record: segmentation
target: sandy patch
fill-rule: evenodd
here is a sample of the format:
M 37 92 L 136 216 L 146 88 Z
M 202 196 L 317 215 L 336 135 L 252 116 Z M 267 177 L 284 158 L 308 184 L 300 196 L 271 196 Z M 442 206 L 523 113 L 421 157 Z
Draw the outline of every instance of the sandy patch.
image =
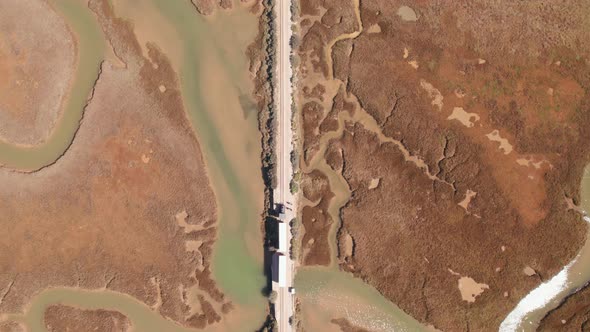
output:
M 469 128 L 474 126 L 476 121 L 480 121 L 480 117 L 478 114 L 474 113 L 469 113 L 465 111 L 462 107 L 454 107 L 454 108 L 451 115 L 446 119 L 451 120 L 457 120 L 463 124 L 465 126 Z
M 461 277 L 458 282 L 458 287 L 461 294 L 462 299 L 467 302 L 471 303 L 475 302 L 477 296 L 481 295 L 486 289 L 490 289 L 488 285 L 483 283 L 478 283 L 473 279 L 469 277 Z
M 467 211 L 468 211 L 468 208 L 471 201 L 477 194 L 477 193 L 473 191 L 468 189 L 466 192 L 465 197 L 458 205 L 462 207 Z
M 523 166 L 528 167 L 532 167 L 535 169 L 541 169 L 544 164 L 548 164 L 550 167 L 552 166 L 550 162 L 546 160 L 542 160 L 536 161 L 534 157 L 528 157 L 524 158 L 519 158 L 516 160 L 517 164 Z
M 523 269 L 523 273 L 528 276 L 530 277 L 536 275 L 537 273 L 534 269 L 529 266 L 527 266 Z
M 350 257 L 353 255 L 354 251 L 354 241 L 352 237 L 349 233 L 345 233 L 343 242 L 344 250 L 344 257 Z
M 432 84 L 428 82 L 423 79 L 420 80 L 420 85 L 422 89 L 423 89 L 427 92 L 428 96 L 432 100 L 431 104 L 436 107 L 439 111 L 441 111 L 443 107 L 443 96 L 439 90 L 435 88 Z
M 191 224 L 187 223 L 187 220 L 190 216 L 186 210 L 183 210 L 175 215 L 174 217 L 178 225 L 179 226 L 183 229 L 185 233 L 188 233 L 200 231 L 205 229 L 204 225 L 200 224 Z
M 369 191 L 370 190 L 375 189 L 379 186 L 380 182 L 380 178 L 372 178 L 368 186 Z
M 408 63 L 412 68 L 417 69 L 419 68 L 419 64 L 417 60 L 410 60 L 412 61 L 408 61 Z
M 378 24 L 374 24 L 365 30 L 365 32 L 370 34 L 379 33 L 382 31 L 380 25 Z
M 401 18 L 402 20 L 407 21 L 417 21 L 418 19 L 416 12 L 410 7 L 404 5 L 404 6 L 399 7 L 397 13 Z
M 501 137 L 499 131 L 500 130 L 494 130 L 488 134 L 486 134 L 486 137 L 491 141 L 500 143 L 499 148 L 506 155 L 512 152 L 513 148 L 513 147 L 509 142 L 507 139 Z
M 198 252 L 203 242 L 202 240 L 187 240 L 189 241 L 185 241 L 185 249 L 188 251 L 194 252 Z

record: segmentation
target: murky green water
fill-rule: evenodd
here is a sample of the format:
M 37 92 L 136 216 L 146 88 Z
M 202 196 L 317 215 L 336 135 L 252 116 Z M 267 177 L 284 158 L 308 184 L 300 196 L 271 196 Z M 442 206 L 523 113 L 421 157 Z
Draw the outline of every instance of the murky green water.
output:
M 581 206 L 584 211 L 588 214 L 590 214 L 590 166 L 587 166 L 585 169 L 581 185 Z
M 214 280 L 234 303 L 235 309 L 222 323 L 209 327 L 207 331 L 251 331 L 260 326 L 266 315 L 266 301 L 261 292 L 265 282 L 262 264 L 262 237 L 260 223 L 263 204 L 263 186 L 260 170 L 260 135 L 257 128 L 257 111 L 250 96 L 253 89 L 245 49 L 255 39 L 259 19 L 237 1 L 233 10 L 219 12 L 206 18 L 198 14 L 189 1 L 148 0 L 134 2 L 111 0 L 117 14 L 129 20 L 156 20 L 164 26 L 153 26 L 145 31 L 135 31 L 148 41 L 155 42 L 171 59 L 179 74 L 183 99 L 191 122 L 198 136 L 212 185 L 216 195 L 219 218 L 218 239 L 215 244 L 212 268 Z M 79 69 L 64 117 L 47 143 L 35 148 L 14 147 L 6 144 L 0 145 L 0 162 L 10 167 L 22 169 L 37 169 L 50 164 L 62 155 L 72 141 L 79 124 L 87 97 L 97 76 L 98 66 L 104 55 L 103 35 L 92 14 L 82 1 L 54 0 L 57 9 L 80 39 Z M 136 331 L 173 332 L 188 331 L 165 319 L 144 304 L 127 295 L 106 290 L 89 291 L 72 288 L 57 288 L 44 291 L 32 301 L 26 315 L 15 318 L 27 323 L 31 331 L 44 331 L 42 320 L 44 308 L 53 303 L 62 303 L 84 308 L 100 308 L 117 310 L 129 317 Z M 141 7 L 156 14 L 152 17 L 139 15 L 134 17 Z
M 297 271 L 295 282 L 298 296 L 302 304 L 302 324 L 307 331 L 340 331 L 335 324 L 330 323 L 334 319 L 345 318 L 355 325 L 373 331 L 427 331 L 427 328 L 382 295 L 373 287 L 349 273 L 340 271 L 337 265 L 336 232 L 333 228 L 328 238 L 331 245 L 331 251 L 332 263 L 330 267 L 300 267 Z M 338 211 L 346 201 L 347 185 L 333 186 L 344 181 L 341 177 L 328 173 L 331 169 L 327 167 L 317 167 L 327 173 L 333 188 L 341 188 L 344 193 L 337 194 L 340 204 L 330 207 L 331 216 L 339 216 Z M 339 221 L 332 227 L 335 228 Z
M 100 63 L 103 59 L 105 46 L 102 32 L 90 11 L 86 10 L 83 2 L 77 1 L 50 1 L 63 16 L 73 32 L 78 35 L 78 66 L 68 99 L 65 104 L 66 106 L 60 119 L 47 141 L 40 145 L 31 147 L 16 146 L 6 142 L 0 141 L 0 164 L 12 169 L 26 170 L 28 171 L 40 169 L 55 162 L 67 149 L 71 143 L 82 119 L 83 110 L 99 71 Z
M 180 73 L 183 97 L 192 122 L 196 129 L 205 154 L 205 158 L 218 199 L 220 218 L 219 239 L 216 243 L 213 262 L 215 279 L 224 291 L 243 304 L 261 304 L 261 290 L 265 282 L 261 262 L 252 255 L 262 255 L 262 239 L 260 233 L 260 216 L 262 205 L 252 195 L 260 195 L 264 192 L 252 193 L 248 188 L 251 181 L 262 181 L 259 167 L 255 169 L 255 173 L 245 174 L 240 171 L 240 161 L 233 158 L 228 147 L 232 138 L 219 133 L 229 128 L 219 128 L 227 124 L 234 131 L 247 132 L 246 140 L 241 143 L 242 148 L 259 144 L 256 115 L 255 111 L 244 111 L 239 108 L 239 103 L 230 109 L 210 109 L 217 106 L 223 107 L 223 101 L 215 98 L 207 104 L 207 98 L 221 91 L 211 91 L 208 80 L 213 78 L 206 74 L 204 66 L 215 66 L 219 72 L 210 74 L 231 77 L 231 86 L 220 86 L 225 89 L 220 98 L 242 98 L 252 91 L 246 77 L 242 76 L 247 67 L 247 61 L 244 53 L 246 45 L 235 44 L 234 48 L 224 43 L 236 40 L 220 31 L 223 27 L 236 33 L 252 30 L 252 26 L 240 30 L 240 25 L 251 24 L 254 28 L 257 23 L 256 16 L 247 13 L 245 9 L 235 9 L 235 14 L 224 13 L 209 20 L 198 16 L 187 1 L 177 2 L 155 1 L 161 13 L 173 23 L 177 30 L 184 47 L 182 69 Z M 252 115 L 243 120 L 239 127 L 233 127 L 231 117 L 243 117 L 245 113 Z M 259 252 L 253 254 L 248 247 L 248 241 L 257 242 Z M 222 116 L 221 123 L 215 118 Z M 251 35 L 250 42 L 256 35 Z M 254 157 L 259 160 L 259 153 Z M 217 59 L 219 63 L 211 63 Z M 227 121 L 222 117 L 228 117 Z
M 132 323 L 135 332 L 149 331 L 184 332 L 195 331 L 193 330 L 185 329 L 153 312 L 150 308 L 133 298 L 119 293 L 106 290 L 96 291 L 92 291 L 69 288 L 55 288 L 43 292 L 33 300 L 26 316 L 21 318 L 17 317 L 15 320 L 25 323 L 29 327 L 30 331 L 46 331 L 43 322 L 43 318 L 45 309 L 52 304 L 59 303 L 89 310 L 98 309 L 110 309 L 119 311 L 125 314 Z
M 332 318 L 345 318 L 355 325 L 363 327 L 372 331 L 421 331 L 425 329 L 422 325 L 381 295 L 377 290 L 349 274 L 341 272 L 334 268 L 303 268 L 298 271 L 295 282 L 299 296 L 302 302 L 302 322 L 307 331 L 325 331 L 334 329 L 336 325 L 329 323 Z

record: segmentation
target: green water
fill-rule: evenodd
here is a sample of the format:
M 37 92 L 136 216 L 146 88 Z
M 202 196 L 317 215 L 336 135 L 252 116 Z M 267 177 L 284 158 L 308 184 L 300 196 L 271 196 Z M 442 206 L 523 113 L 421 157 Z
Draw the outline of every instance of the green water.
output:
M 202 147 L 204 148 L 205 158 L 218 199 L 220 213 L 219 238 L 216 243 L 213 260 L 214 270 L 214 278 L 224 291 L 240 303 L 262 305 L 261 290 L 265 281 L 261 264 L 249 254 L 244 237 L 245 232 L 259 232 L 260 216 L 254 207 L 255 205 L 245 188 L 245 184 L 249 179 L 240 178 L 236 169 L 225 149 L 224 143 L 220 138 L 215 124 L 210 114 L 213 110 L 208 110 L 203 103 L 203 93 L 207 93 L 207 87 L 201 84 L 201 68 L 203 64 L 194 60 L 204 58 L 204 52 L 213 52 L 223 60 L 225 73 L 218 73 L 222 75 L 237 76 L 234 62 L 230 62 L 221 48 L 216 48 L 215 34 L 207 28 L 208 22 L 196 13 L 188 1 L 170 1 L 154 1 L 161 13 L 173 23 L 183 43 L 183 67 L 180 74 L 183 98 L 192 123 L 195 127 Z M 239 80 L 234 85 L 227 87 L 230 95 L 241 95 Z M 236 228 L 236 220 L 228 220 L 231 215 L 240 219 Z M 251 176 L 261 178 L 261 174 L 251 174 Z M 227 28 L 237 28 L 230 23 Z M 246 65 L 246 61 L 241 61 L 240 65 Z M 258 126 L 253 120 L 250 125 Z M 262 241 L 259 246 L 262 253 Z
M 298 270 L 295 281 L 298 297 L 302 300 L 303 314 L 302 321 L 307 330 L 313 331 L 328 327 L 331 319 L 345 318 L 355 325 L 374 331 L 424 331 L 425 327 L 381 295 L 377 290 L 350 274 L 341 272 L 334 268 L 305 267 Z M 321 324 L 311 323 L 306 318 L 305 310 L 309 310 L 315 319 L 321 320 Z
M 220 323 L 208 327 L 206 331 L 252 331 L 260 326 L 266 315 L 266 300 L 261 291 L 265 283 L 262 264 L 262 237 L 260 227 L 263 191 L 260 167 L 242 156 L 249 153 L 259 163 L 260 138 L 258 134 L 255 104 L 249 97 L 253 85 L 247 73 L 248 63 L 244 49 L 254 38 L 258 23 L 257 18 L 235 0 L 235 10 L 221 12 L 207 19 L 199 15 L 189 1 L 146 0 L 142 2 L 157 9 L 157 13 L 173 26 L 176 36 L 169 36 L 181 41 L 179 49 L 169 50 L 162 48 L 164 52 L 180 53 L 179 76 L 184 104 L 201 146 L 211 183 L 216 195 L 219 219 L 218 238 L 214 247 L 212 269 L 214 279 L 237 308 Z M 17 147 L 5 144 L 0 145 L 0 163 L 12 168 L 35 170 L 51 164 L 63 154 L 72 141 L 82 118 L 84 106 L 98 74 L 99 66 L 104 56 L 103 35 L 93 15 L 82 1 L 55 0 L 55 7 L 79 38 L 79 66 L 64 116 L 47 143 L 33 148 Z M 136 331 L 161 331 L 180 332 L 189 331 L 165 319 L 144 304 L 125 294 L 106 290 L 90 291 L 72 288 L 53 288 L 41 292 L 31 303 L 25 315 L 12 317 L 26 323 L 32 331 L 43 331 L 43 311 L 49 304 L 60 303 L 89 309 L 98 308 L 117 310 L 129 317 Z M 223 93 L 211 88 L 207 80 L 223 78 Z M 219 61 L 212 78 L 207 70 L 212 65 L 205 60 L 213 58 Z M 235 100 L 238 107 L 225 107 L 225 100 Z M 240 134 L 239 144 L 231 139 L 232 132 Z M 228 118 L 227 126 L 219 123 Z M 240 119 L 231 121 L 237 114 Z
M 157 314 L 144 304 L 129 296 L 107 290 L 95 291 L 82 290 L 73 288 L 54 288 L 43 292 L 33 300 L 26 317 L 12 317 L 17 321 L 22 322 L 28 326 L 31 331 L 46 331 L 43 321 L 44 312 L 47 307 L 56 303 L 73 306 L 78 308 L 92 310 L 97 309 L 116 310 L 125 314 L 131 322 L 135 332 L 149 331 L 168 332 L 187 332 L 195 330 L 185 329 Z
M 70 145 L 78 129 L 83 116 L 84 107 L 86 103 L 99 72 L 100 63 L 103 59 L 105 46 L 102 32 L 89 10 L 85 9 L 84 3 L 79 1 L 52 1 L 56 8 L 71 28 L 78 36 L 78 66 L 69 96 L 66 101 L 62 115 L 48 140 L 39 145 L 31 147 L 16 146 L 6 142 L 0 141 L 0 164 L 8 168 L 29 171 L 34 171 L 54 163 L 59 157 L 63 155 Z
M 584 171 L 584 172 L 581 185 L 581 206 L 584 211 L 588 214 L 590 214 L 590 166 L 587 166 Z

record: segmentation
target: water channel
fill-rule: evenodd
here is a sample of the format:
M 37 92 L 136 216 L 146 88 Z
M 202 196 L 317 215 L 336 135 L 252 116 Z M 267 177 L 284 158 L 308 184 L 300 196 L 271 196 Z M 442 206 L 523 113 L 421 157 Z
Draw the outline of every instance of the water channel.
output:
M 152 28 L 137 34 L 159 45 L 169 55 L 179 73 L 186 107 L 203 149 L 211 181 L 217 196 L 220 222 L 219 235 L 214 254 L 214 277 L 220 286 L 237 305 L 236 313 L 224 325 L 213 328 L 218 330 L 251 331 L 264 319 L 265 300 L 260 292 L 264 282 L 259 218 L 263 203 L 259 156 L 260 150 L 255 108 L 248 101 L 252 86 L 244 50 L 257 34 L 257 17 L 235 1 L 233 10 L 219 12 L 207 18 L 198 15 L 189 1 L 145 0 L 141 4 L 146 12 L 155 15 L 152 19 L 163 24 L 163 30 L 173 35 L 167 35 Z M 372 287 L 332 266 L 328 268 L 303 268 L 297 273 L 296 283 L 303 305 L 303 318 L 309 330 L 333 331 L 336 326 L 330 323 L 330 319 L 345 317 L 355 324 L 376 331 L 417 331 L 425 328 L 382 296 Z M 35 170 L 51 164 L 61 156 L 72 142 L 83 114 L 83 109 L 104 56 L 104 38 L 91 12 L 80 1 L 52 0 L 55 7 L 64 17 L 79 40 L 78 66 L 72 89 L 61 119 L 47 142 L 35 147 L 19 147 L 0 141 L 0 164 L 16 169 Z M 129 296 L 106 290 L 85 290 L 69 288 L 55 288 L 44 291 L 33 299 L 25 315 L 19 318 L 33 331 L 43 331 L 42 318 L 44 308 L 53 303 L 62 303 L 85 308 L 100 308 L 117 310 L 128 316 L 136 331 L 188 331 L 152 311 L 149 307 Z M 542 308 L 524 315 L 523 330 L 535 326 L 540 318 L 566 296 L 590 280 L 590 270 L 584 268 L 590 264 L 590 243 L 586 245 L 566 272 L 567 284 Z M 141 17 L 142 11 L 128 10 L 139 3 L 113 0 L 116 13 L 133 21 L 138 29 L 153 22 Z M 583 208 L 590 212 L 590 168 L 587 167 L 582 185 Z
M 348 273 L 341 272 L 335 267 L 320 268 L 316 267 L 306 267 L 299 270 L 295 280 L 299 296 L 302 302 L 302 321 L 305 328 L 310 331 L 340 331 L 338 326 L 331 323 L 332 319 L 346 318 L 352 324 L 366 329 L 370 331 L 427 331 L 426 327 L 404 312 L 400 308 L 384 297 L 375 289 L 364 282 Z
M 354 324 L 372 331 L 413 331 L 426 330 L 427 328 L 408 315 L 381 295 L 372 287 L 355 278 L 351 274 L 340 272 L 334 263 L 329 268 L 308 267 L 299 269 L 295 281 L 302 304 L 303 323 L 307 330 L 338 331 L 337 325 L 331 324 L 332 319 L 345 318 Z M 582 249 L 574 261 L 569 264 L 563 271 L 524 298 L 505 320 L 499 330 L 504 331 L 533 331 L 548 311 L 555 307 L 569 294 L 584 286 L 590 279 L 590 244 L 590 240 Z M 320 161 L 312 161 L 309 169 L 318 169 L 327 175 L 331 187 L 336 196 L 328 211 L 334 221 L 329 237 L 332 262 L 336 262 L 335 247 L 335 230 L 340 222 L 339 211 L 350 195 L 347 185 L 341 175 L 331 170 L 322 157 Z M 341 35 L 326 46 L 326 57 L 330 71 L 328 77 L 333 80 L 331 57 L 331 49 L 336 41 L 355 37 L 363 28 L 359 7 L 361 2 L 353 0 L 356 15 L 360 27 L 359 31 Z M 590 166 L 586 169 L 582 185 L 582 206 L 585 211 L 590 211 Z M 325 148 L 321 142 L 318 155 L 322 155 Z M 340 136 L 338 132 L 333 136 Z
M 210 17 L 202 17 L 188 1 L 145 0 L 141 1 L 112 0 L 111 4 L 117 16 L 127 19 L 134 23 L 134 31 L 143 47 L 147 41 L 155 43 L 168 55 L 180 77 L 181 90 L 186 110 L 200 142 L 211 183 L 216 195 L 219 219 L 218 238 L 214 248 L 212 269 L 214 279 L 235 305 L 234 311 L 220 323 L 210 327 L 207 331 L 252 331 L 260 326 L 266 315 L 266 300 L 261 291 L 265 283 L 262 265 L 262 240 L 260 217 L 263 207 L 263 186 L 260 170 L 260 134 L 257 128 L 257 110 L 251 96 L 253 85 L 249 72 L 245 50 L 258 33 L 258 17 L 237 0 L 232 10 L 220 10 Z M 0 163 L 8 167 L 25 170 L 35 170 L 51 164 L 61 156 L 72 142 L 83 114 L 83 108 L 96 78 L 100 62 L 105 58 L 104 36 L 92 13 L 82 1 L 52 0 L 55 7 L 78 37 L 79 48 L 77 73 L 64 114 L 47 143 L 29 149 L 0 142 Z M 55 302 L 88 309 L 99 308 L 117 310 L 129 317 L 135 331 L 183 332 L 187 330 L 162 317 L 144 304 L 124 294 L 106 290 L 85 290 L 73 288 L 52 288 L 42 292 L 32 300 L 26 313 L 12 318 L 27 324 L 30 331 L 44 331 L 42 320 L 44 309 Z
M 103 35 L 91 12 L 85 8 L 82 3 L 71 1 L 52 1 L 53 6 L 65 19 L 70 28 L 76 36 L 78 41 L 78 57 L 76 73 L 71 85 L 71 89 L 60 118 L 48 139 L 40 145 L 32 146 L 22 146 L 14 145 L 8 142 L 0 141 L 0 165 L 12 169 L 27 171 L 34 171 L 54 163 L 65 152 L 72 142 L 82 119 L 83 110 L 99 71 L 100 63 L 103 59 L 105 43 Z
M 315 157 L 304 170 L 306 172 L 317 169 L 327 176 L 331 190 L 335 195 L 328 209 L 329 214 L 334 222 L 330 230 L 328 238 L 330 246 L 331 265 L 327 267 L 300 267 L 297 272 L 295 282 L 302 309 L 302 322 L 305 329 L 311 331 L 340 331 L 339 327 L 330 322 L 334 319 L 345 318 L 354 325 L 373 331 L 422 331 L 428 329 L 383 296 L 374 288 L 351 274 L 340 271 L 337 265 L 337 230 L 340 223 L 340 210 L 346 203 L 350 196 L 350 190 L 346 181 L 341 174 L 331 169 L 323 157 L 327 146 L 330 140 L 341 136 L 346 116 L 341 114 L 338 119 L 340 129 L 334 132 L 326 134 L 321 138 L 320 147 Z M 353 39 L 363 31 L 360 9 L 360 1 L 352 0 L 354 5 L 355 13 L 359 26 L 359 30 L 343 34 L 328 43 L 325 48 L 327 65 L 329 69 L 328 79 L 322 82 L 326 86 L 337 85 L 332 90 L 337 91 L 337 87 L 343 83 L 333 78 L 332 48 L 337 41 L 348 39 Z M 357 108 L 356 113 L 356 118 L 346 120 L 354 120 L 372 129 L 370 116 L 362 117 L 361 110 Z
M 586 285 L 590 280 L 590 240 L 590 226 L 585 241 L 586 242 L 578 254 L 565 268 L 552 278 L 536 288 L 524 298 L 519 303 L 501 325 L 500 331 L 523 331 L 530 332 L 535 331 L 543 317 L 550 311 L 555 308 L 569 295 L 574 293 Z M 590 165 L 585 168 L 581 186 L 581 207 L 585 214 L 584 220 L 590 223 L 590 218 L 587 213 L 590 212 Z

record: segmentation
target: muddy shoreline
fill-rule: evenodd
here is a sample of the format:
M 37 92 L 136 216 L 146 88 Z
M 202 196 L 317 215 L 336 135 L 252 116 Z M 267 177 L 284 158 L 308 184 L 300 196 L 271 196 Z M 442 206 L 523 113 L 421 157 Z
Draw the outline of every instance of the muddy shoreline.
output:
M 303 164 L 326 165 L 323 177 L 343 177 L 351 195 L 329 219 L 323 201 L 334 195 L 334 180 L 327 187 L 312 167 L 307 169 L 302 183 L 309 183 L 308 203 L 302 216 L 306 231 L 303 242 L 303 263 L 325 265 L 336 264 L 377 288 L 380 292 L 418 320 L 442 329 L 494 330 L 515 305 L 529 291 L 558 272 L 566 261 L 573 259 L 584 242 L 586 223 L 564 203 L 564 195 L 579 203 L 578 183 L 588 152 L 583 128 L 589 119 L 584 98 L 587 80 L 578 74 L 587 66 L 562 48 L 550 63 L 544 53 L 539 55 L 537 45 L 527 44 L 528 67 L 510 57 L 504 49 L 492 50 L 487 34 L 472 31 L 469 24 L 459 27 L 456 21 L 469 22 L 468 16 L 452 17 L 454 4 L 438 8 L 445 20 L 436 21 L 433 8 L 424 3 L 403 9 L 404 16 L 396 12 L 402 4 L 367 1 L 359 9 L 352 2 L 319 2 L 311 0 L 301 2 L 302 39 L 300 44 L 303 140 Z M 330 259 L 328 247 L 333 241 L 324 228 L 338 227 L 338 257 Z M 493 20 L 493 14 L 510 15 L 503 9 L 488 5 L 484 20 Z M 473 49 L 464 49 L 451 35 L 464 36 Z M 534 87 L 541 77 L 550 77 L 551 86 Z M 475 290 L 473 295 L 460 291 L 468 280 Z M 581 34 L 581 25 L 571 25 L 569 34 Z M 533 11 L 525 5 L 516 11 Z M 569 98 L 555 100 L 556 93 Z M 535 43 L 546 36 L 534 35 Z M 449 316 L 448 307 L 456 309 Z
M 165 330 L 203 329 L 222 330 L 257 325 L 264 318 L 256 313 L 262 309 L 258 285 L 263 273 L 258 270 L 259 244 L 257 240 L 260 223 L 254 207 L 243 210 L 243 206 L 258 206 L 257 194 L 244 195 L 244 192 L 257 191 L 255 180 L 243 182 L 234 194 L 236 201 L 250 196 L 251 203 L 238 202 L 241 210 L 253 223 L 239 226 L 238 231 L 248 237 L 235 240 L 229 232 L 241 219 L 232 217 L 238 210 L 225 210 L 228 195 L 224 187 L 212 189 L 215 179 L 210 163 L 217 161 L 209 153 L 212 136 L 193 124 L 196 110 L 190 102 L 187 107 L 185 92 L 186 75 L 180 75 L 175 67 L 177 58 L 155 44 L 144 40 L 128 19 L 117 16 L 107 1 L 92 0 L 84 10 L 99 21 L 112 52 L 102 66 L 85 109 L 84 119 L 67 151 L 50 166 L 30 174 L 2 171 L 0 176 L 5 184 L 15 184 L 0 191 L 0 197 L 4 197 L 3 215 L 10 221 L 0 245 L 15 250 L 21 257 L 16 265 L 9 249 L 0 257 L 2 293 L 1 311 L 20 321 L 39 323 L 44 310 L 43 303 L 34 303 L 35 312 L 24 310 L 35 295 L 43 294 L 42 301 L 63 297 L 76 303 L 77 290 L 92 289 L 101 294 L 96 296 L 97 301 L 108 301 L 108 309 L 129 311 L 135 321 L 147 312 L 162 319 L 145 318 L 153 323 L 150 329 L 166 326 Z M 218 242 L 223 240 L 244 246 L 235 256 L 245 264 L 244 291 L 220 287 L 215 259 Z M 236 76 L 244 95 L 232 99 L 231 112 L 244 116 L 241 135 L 257 132 L 250 115 L 248 71 L 240 66 L 245 63 L 244 48 L 229 50 L 228 73 Z M 237 4 L 238 8 L 220 14 L 205 23 L 220 31 L 220 20 L 235 20 L 248 30 L 253 19 L 246 4 Z M 121 294 L 127 294 L 145 304 L 145 308 L 126 301 Z M 65 324 L 76 324 L 76 315 L 63 312 Z M 247 152 L 229 150 L 238 157 L 226 161 L 233 164 Z M 239 44 L 250 43 L 248 34 L 237 35 Z M 241 182 L 253 166 L 233 177 Z M 255 143 L 243 150 L 258 151 Z M 51 288 L 60 286 L 69 288 L 53 292 Z M 205 98 L 202 104 L 209 107 L 212 101 Z M 194 23 L 195 10 L 187 13 Z M 244 12 L 243 19 L 232 11 Z M 33 272 L 23 275 L 22 269 Z M 40 250 L 46 254 L 34 255 Z
M 20 31 L 16 30 L 13 34 L 6 35 L 0 43 L 4 48 L 0 49 L 0 71 L 4 76 L 1 85 L 3 91 L 0 95 L 0 138 L 3 142 L 21 147 L 30 147 L 43 144 L 54 134 L 56 124 L 62 121 L 79 65 L 79 47 L 75 33 L 67 23 L 67 19 L 56 10 L 51 2 L 36 4 L 32 1 L 23 1 L 18 6 L 8 3 L 4 4 L 4 28 L 14 25 L 15 17 L 19 17 L 19 12 L 26 12 L 29 20 L 44 11 L 48 11 L 46 21 L 29 24 L 29 29 L 40 37 L 41 42 L 33 46 L 30 45 L 33 40 L 19 35 Z M 25 89 L 29 97 L 24 97 Z M 44 36 L 52 31 L 50 37 Z

